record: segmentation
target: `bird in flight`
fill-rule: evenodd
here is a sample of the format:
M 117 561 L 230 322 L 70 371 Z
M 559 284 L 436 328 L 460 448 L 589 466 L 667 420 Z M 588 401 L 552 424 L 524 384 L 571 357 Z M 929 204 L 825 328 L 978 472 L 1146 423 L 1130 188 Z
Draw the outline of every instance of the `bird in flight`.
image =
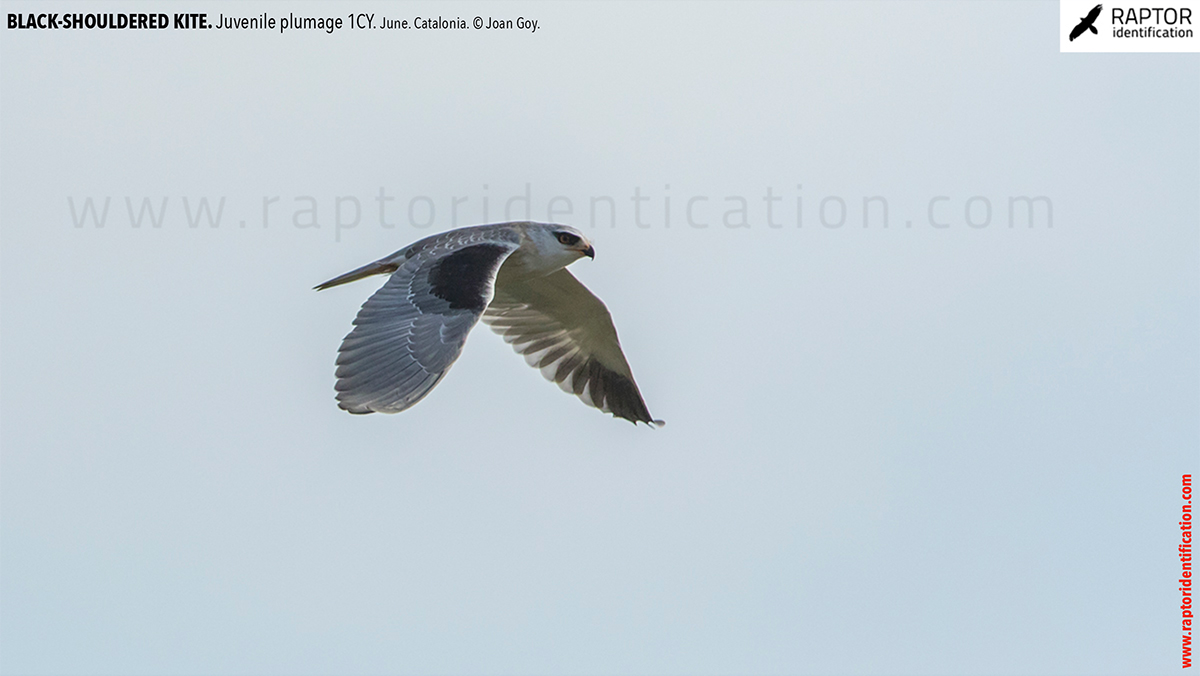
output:
M 1093 34 L 1097 34 L 1098 32 L 1094 24 L 1102 10 L 1102 5 L 1098 4 L 1089 12 L 1087 16 L 1081 18 L 1080 22 L 1074 27 L 1069 36 L 1069 40 L 1073 41 L 1089 29 Z
M 417 403 L 437 385 L 460 354 L 470 329 L 481 319 L 548 379 L 588 404 L 621 419 L 662 426 L 663 421 L 653 419 L 634 381 L 606 306 L 565 268 L 584 256 L 594 259 L 594 248 L 581 232 L 568 226 L 527 222 L 512 222 L 461 228 L 428 237 L 390 255 L 315 286 L 318 291 L 375 275 L 391 275 L 381 288 L 363 304 L 338 351 L 335 387 L 340 408 L 356 414 L 401 412 Z

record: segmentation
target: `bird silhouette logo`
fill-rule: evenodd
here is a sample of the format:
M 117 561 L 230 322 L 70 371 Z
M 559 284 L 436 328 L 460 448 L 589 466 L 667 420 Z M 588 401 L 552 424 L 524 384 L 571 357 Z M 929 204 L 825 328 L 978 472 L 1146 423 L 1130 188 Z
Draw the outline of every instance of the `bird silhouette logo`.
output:
M 1086 16 L 1081 18 L 1080 22 L 1073 28 L 1069 36 L 1069 40 L 1073 41 L 1082 34 L 1089 30 L 1094 34 L 1099 33 L 1094 25 L 1102 10 L 1102 4 L 1097 4 Z

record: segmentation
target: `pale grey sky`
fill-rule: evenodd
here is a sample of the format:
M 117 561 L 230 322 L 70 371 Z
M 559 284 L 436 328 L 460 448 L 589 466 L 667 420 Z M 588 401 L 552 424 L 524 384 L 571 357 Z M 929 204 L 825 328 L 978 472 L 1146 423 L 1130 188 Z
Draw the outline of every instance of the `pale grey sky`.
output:
M 851 673 L 1172 673 L 1179 669 L 1179 475 L 1195 471 L 1200 435 L 1200 72 L 1197 55 L 1059 54 L 1057 2 L 408 4 L 279 2 L 188 6 L 216 15 L 535 17 L 538 31 L 0 31 L 0 671 L 6 674 Z M 608 418 L 548 384 L 494 334 L 477 328 L 450 374 L 425 401 L 399 416 L 350 416 L 336 407 L 332 392 L 335 349 L 374 280 L 315 294 L 311 286 L 455 224 L 500 221 L 512 197 L 512 216 L 571 223 L 590 235 L 598 255 L 571 270 L 608 304 L 650 410 L 669 424 L 659 431 Z M 164 3 L 4 3 L 2 11 L 173 11 Z M 201 199 L 222 216 L 216 228 L 196 220 Z M 130 224 L 144 198 L 163 217 Z M 81 213 L 88 200 L 107 217 L 102 229 Z M 1031 227 L 1020 197 L 1040 197 Z

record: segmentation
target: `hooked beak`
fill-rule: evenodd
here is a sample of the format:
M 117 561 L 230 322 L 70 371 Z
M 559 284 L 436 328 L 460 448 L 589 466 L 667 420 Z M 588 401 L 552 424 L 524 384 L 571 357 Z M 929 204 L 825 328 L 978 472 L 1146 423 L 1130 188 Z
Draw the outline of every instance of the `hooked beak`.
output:
M 586 249 L 583 250 L 582 253 L 591 259 L 594 259 L 595 255 L 595 251 L 593 246 L 589 244 Z

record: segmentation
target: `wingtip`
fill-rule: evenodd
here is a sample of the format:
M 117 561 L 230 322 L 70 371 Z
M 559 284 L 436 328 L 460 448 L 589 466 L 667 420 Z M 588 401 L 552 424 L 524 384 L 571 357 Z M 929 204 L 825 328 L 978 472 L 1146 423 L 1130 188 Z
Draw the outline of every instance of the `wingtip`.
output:
M 338 408 L 345 411 L 350 414 L 355 415 L 365 415 L 377 412 L 367 407 L 348 404 L 346 402 L 339 400 L 338 402 Z

